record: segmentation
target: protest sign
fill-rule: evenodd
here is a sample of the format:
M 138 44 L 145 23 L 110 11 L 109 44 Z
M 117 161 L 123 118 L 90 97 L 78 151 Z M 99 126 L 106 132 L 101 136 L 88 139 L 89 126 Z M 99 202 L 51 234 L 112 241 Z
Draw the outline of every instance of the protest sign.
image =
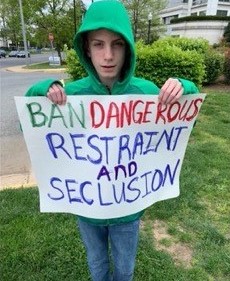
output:
M 191 131 L 205 97 L 204 93 L 184 96 L 178 101 L 170 105 L 158 104 L 158 96 L 146 95 L 92 96 L 68 96 L 67 104 L 63 106 L 53 104 L 46 97 L 15 97 L 17 109 L 32 165 L 38 183 L 40 198 L 40 208 L 42 212 L 66 212 L 88 217 L 102 219 L 120 217 L 132 214 L 142 210 L 158 201 L 176 197 L 179 195 L 179 177 L 186 148 Z

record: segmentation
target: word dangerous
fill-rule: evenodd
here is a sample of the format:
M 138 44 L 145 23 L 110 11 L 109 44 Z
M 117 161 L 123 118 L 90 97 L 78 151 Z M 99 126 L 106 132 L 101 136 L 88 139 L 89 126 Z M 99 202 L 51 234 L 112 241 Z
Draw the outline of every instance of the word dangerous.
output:
M 50 105 L 50 112 L 45 112 L 40 103 L 36 102 L 27 103 L 26 105 L 28 110 L 32 127 L 41 127 L 45 126 L 50 128 L 57 121 L 59 126 L 62 126 L 69 128 L 77 127 L 79 126 L 86 129 L 87 120 L 89 120 L 89 127 L 94 128 L 108 128 L 112 127 L 117 128 L 122 128 L 127 125 L 151 123 L 156 124 L 162 124 L 171 123 L 175 121 L 191 121 L 197 116 L 200 106 L 203 100 L 201 98 L 197 98 L 190 101 L 186 100 L 182 103 L 176 102 L 170 105 L 163 105 L 159 103 L 155 103 L 154 101 L 144 101 L 140 99 L 136 100 L 131 100 L 124 102 L 111 102 L 107 104 L 104 104 L 99 101 L 93 101 L 88 104 L 89 108 L 86 108 L 83 102 L 76 104 L 67 103 L 65 107 L 54 104 Z M 86 116 L 86 111 L 87 113 L 90 116 Z

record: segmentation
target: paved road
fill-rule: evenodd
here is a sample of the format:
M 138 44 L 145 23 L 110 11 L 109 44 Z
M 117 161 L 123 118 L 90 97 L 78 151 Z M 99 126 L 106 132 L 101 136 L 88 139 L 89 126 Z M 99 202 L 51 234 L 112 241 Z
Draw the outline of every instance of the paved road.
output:
M 16 58 L 12 57 L 12 58 L 7 57 L 5 58 L 1 58 L 0 61 L 1 69 L 12 66 L 17 66 L 26 65 L 27 63 L 30 64 L 45 62 L 47 62 L 50 55 L 50 53 L 47 53 L 43 54 L 32 54 L 30 58 L 26 59 L 24 58 Z
M 40 80 L 49 78 L 62 79 L 67 76 L 63 72 L 47 73 L 43 71 L 37 72 L 21 72 L 20 66 L 16 68 L 9 68 L 14 64 L 18 65 L 19 61 L 21 65 L 25 64 L 24 59 L 10 58 L 0 60 L 1 66 L 0 74 L 1 76 L 1 108 L 0 123 L 1 127 L 0 136 L 1 159 L 0 166 L 0 180 L 1 178 L 0 188 L 10 185 L 26 185 L 27 183 L 34 182 L 33 174 L 31 176 L 31 166 L 30 161 L 23 136 L 20 128 L 14 100 L 14 96 L 23 96 L 26 91 L 31 85 Z M 45 59 L 43 55 L 40 58 L 41 61 L 47 60 L 47 55 Z M 39 59 L 38 55 L 35 59 Z

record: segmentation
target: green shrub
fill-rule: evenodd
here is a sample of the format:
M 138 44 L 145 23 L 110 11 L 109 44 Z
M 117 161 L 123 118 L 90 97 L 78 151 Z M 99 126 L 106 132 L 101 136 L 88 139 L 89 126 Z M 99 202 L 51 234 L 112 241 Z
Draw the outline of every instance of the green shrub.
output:
M 202 85 L 203 77 L 205 73 L 204 70 L 202 55 L 194 51 L 183 51 L 179 48 L 175 46 L 166 45 L 155 46 L 153 45 L 143 46 L 143 44 L 137 44 L 137 57 L 136 76 L 139 76 L 154 82 L 160 87 L 161 87 L 166 80 L 170 77 L 178 77 L 188 79 L 200 86 Z
M 166 37 L 154 43 L 155 46 L 162 47 L 165 45 L 176 46 L 180 48 L 180 49 L 184 51 L 191 50 L 195 51 L 202 55 L 205 69 L 205 74 L 203 77 L 202 84 L 210 84 L 215 82 L 223 72 L 223 62 L 224 64 L 223 56 L 218 52 L 211 48 L 208 41 L 204 39 L 197 39 L 181 37 L 181 38 L 170 37 Z
M 184 22 L 193 21 L 191 22 L 198 21 L 229 21 L 230 19 L 230 17 L 228 16 L 224 16 L 208 15 L 201 15 L 199 16 L 195 15 L 193 16 L 189 16 L 177 18 L 171 19 L 170 23 L 175 23 Z
M 229 84 L 230 84 L 230 48 L 225 54 L 224 67 L 223 71 L 226 83 Z
M 186 51 L 190 50 L 191 51 L 195 51 L 201 54 L 204 54 L 209 51 L 209 44 L 208 40 L 202 39 L 201 38 L 197 39 L 183 37 L 177 38 L 179 37 L 166 37 L 159 40 L 154 43 L 154 46 L 162 47 L 167 44 L 168 45 L 172 46 L 176 46 L 180 48 L 181 50 Z
M 205 84 L 210 84 L 215 82 L 220 76 L 223 72 L 224 57 L 219 53 L 213 50 L 209 50 L 209 52 L 206 52 L 204 55 L 205 73 L 204 79 L 203 82 Z
M 227 26 L 225 27 L 223 36 L 226 42 L 230 43 L 230 21 L 229 21 Z
M 66 65 L 66 71 L 70 76 L 73 80 L 80 79 L 86 76 L 87 76 L 86 72 L 80 63 L 76 53 L 74 49 L 70 49 L 70 50 L 65 49 L 66 59 L 65 57 Z

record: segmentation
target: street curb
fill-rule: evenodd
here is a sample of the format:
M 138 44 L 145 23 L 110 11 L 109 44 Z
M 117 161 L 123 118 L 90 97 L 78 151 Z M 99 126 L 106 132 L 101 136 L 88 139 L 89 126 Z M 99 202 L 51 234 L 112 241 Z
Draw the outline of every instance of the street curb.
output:
M 32 173 L 21 173 L 19 174 L 14 174 L 4 175 L 0 176 L 0 190 L 22 188 L 38 186 L 37 185 L 36 181 Z M 64 73 L 66 69 L 65 68 L 41 69 L 25 69 L 26 65 L 21 65 L 23 66 L 19 66 L 7 67 L 3 69 L 10 72 L 22 73 L 35 72 L 61 73 Z
M 0 176 L 0 190 L 11 189 L 22 188 L 31 187 L 38 186 L 34 177 L 31 173 L 24 173 L 19 174 L 15 174 Z
M 63 73 L 67 70 L 64 68 L 58 68 L 54 69 L 56 68 L 50 69 L 25 69 L 26 65 L 21 65 L 23 66 L 18 66 L 8 67 L 4 69 L 7 71 L 21 73 L 36 72 L 40 72 L 57 73 Z
M 4 175 L 0 176 L 0 190 L 22 188 L 30 187 L 34 187 L 37 186 L 36 180 L 35 179 L 32 173 L 22 173 L 18 174 L 14 174 Z M 26 65 L 21 65 L 23 66 L 19 66 L 7 67 L 3 69 L 10 72 L 22 73 L 35 72 L 61 73 L 64 73 L 66 69 L 65 68 L 43 69 L 25 69 Z

